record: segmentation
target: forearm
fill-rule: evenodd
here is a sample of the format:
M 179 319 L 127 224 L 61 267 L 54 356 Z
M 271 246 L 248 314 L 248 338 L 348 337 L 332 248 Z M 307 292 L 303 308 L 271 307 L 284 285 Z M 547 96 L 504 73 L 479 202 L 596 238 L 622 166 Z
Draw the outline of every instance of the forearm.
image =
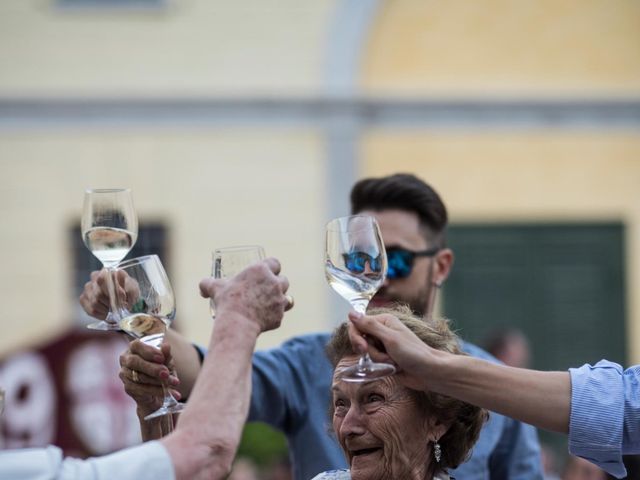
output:
M 201 368 L 200 359 L 192 344 L 181 335 L 174 330 L 168 329 L 166 335 L 166 339 L 171 346 L 171 352 L 174 362 L 177 375 L 181 383 L 176 388 L 184 398 L 189 397 Z
M 429 388 L 440 393 L 448 395 L 547 430 L 564 433 L 568 433 L 571 397 L 571 380 L 568 372 L 545 372 L 509 367 L 495 364 L 476 358 L 437 352 L 437 366 L 430 366 L 424 373 L 430 377 Z
M 231 313 L 228 317 L 215 323 L 207 356 L 189 401 L 188 407 L 179 419 L 177 433 L 188 443 L 180 442 L 178 448 L 183 452 L 174 458 L 177 478 L 192 478 L 197 472 L 206 472 L 206 478 L 224 478 L 228 473 L 241 437 L 242 429 L 248 412 L 251 383 L 251 359 L 259 328 L 239 315 Z
M 141 435 L 143 442 L 160 439 L 171 433 L 174 429 L 174 419 L 173 415 L 165 415 L 149 420 L 145 420 L 144 417 L 155 410 L 157 408 L 145 409 L 138 406 L 137 413 L 140 427 Z

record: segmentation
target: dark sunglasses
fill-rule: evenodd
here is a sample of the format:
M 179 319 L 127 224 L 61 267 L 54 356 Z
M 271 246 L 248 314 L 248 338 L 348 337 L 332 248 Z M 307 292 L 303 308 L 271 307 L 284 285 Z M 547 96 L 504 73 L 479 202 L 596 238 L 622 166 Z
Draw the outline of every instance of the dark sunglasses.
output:
M 376 272 L 382 271 L 382 257 L 380 254 L 375 258 L 364 252 L 353 251 L 353 252 L 343 254 L 343 257 L 346 268 L 351 272 L 359 274 L 364 272 L 366 264 L 369 263 L 369 267 L 371 271 Z
M 390 279 L 406 278 L 411 274 L 414 263 L 416 257 L 433 257 L 440 251 L 440 247 L 435 247 L 425 250 L 416 252 L 397 247 L 393 247 L 386 250 L 388 263 L 387 278 Z

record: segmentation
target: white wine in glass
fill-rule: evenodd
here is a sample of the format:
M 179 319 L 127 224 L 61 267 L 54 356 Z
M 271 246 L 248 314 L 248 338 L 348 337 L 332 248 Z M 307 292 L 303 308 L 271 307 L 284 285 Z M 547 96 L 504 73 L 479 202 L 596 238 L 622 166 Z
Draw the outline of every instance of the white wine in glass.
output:
M 117 303 L 122 316 L 119 322 L 120 328 L 133 337 L 139 339 L 144 343 L 159 349 L 163 341 L 167 331 L 175 315 L 175 297 L 167 275 L 157 255 L 150 255 L 132 259 L 120 263 L 116 269 L 116 275 L 122 287 L 117 289 Z M 159 409 L 145 417 L 145 420 L 182 411 L 185 405 L 177 401 L 171 394 L 166 383 L 163 381 L 163 403 Z
M 385 280 L 387 269 L 387 260 L 384 246 L 376 219 L 370 216 L 357 215 L 334 219 L 326 225 L 325 273 L 328 283 L 334 290 L 349 302 L 356 311 L 364 314 L 370 301 Z M 373 381 L 393 374 L 395 369 L 394 365 L 373 362 L 367 353 L 359 359 L 358 363 L 341 371 L 340 379 L 351 382 L 364 382 Z
M 131 191 L 127 189 L 90 189 L 85 192 L 81 225 L 83 241 L 92 254 L 102 263 L 109 273 L 107 286 L 109 290 L 110 310 L 105 320 L 90 324 L 87 328 L 99 330 L 119 330 L 118 322 L 119 316 L 115 303 L 114 291 L 115 285 L 113 275 L 115 266 L 126 256 L 137 240 L 138 230 L 138 222 L 132 199 Z
M 217 279 L 233 277 L 247 267 L 264 259 L 265 255 L 263 247 L 256 245 L 249 245 L 245 246 L 237 246 L 215 249 L 212 255 L 212 276 Z M 211 317 L 215 319 L 215 304 L 213 298 L 210 301 L 210 311 Z
M 106 227 L 93 227 L 86 231 L 84 235 L 84 242 L 93 255 L 98 258 L 105 267 L 115 266 L 124 258 L 134 245 L 136 237 L 132 231 L 122 229 Z

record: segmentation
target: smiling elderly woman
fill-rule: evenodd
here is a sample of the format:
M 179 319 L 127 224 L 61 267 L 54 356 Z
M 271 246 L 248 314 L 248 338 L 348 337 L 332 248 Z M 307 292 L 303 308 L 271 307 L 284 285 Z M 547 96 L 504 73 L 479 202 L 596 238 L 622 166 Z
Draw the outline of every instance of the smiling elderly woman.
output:
M 340 379 L 340 370 L 357 362 L 358 356 L 353 350 L 349 340 L 347 324 L 342 324 L 336 330 L 327 348 L 334 367 L 331 412 L 334 430 L 351 470 L 323 472 L 312 480 L 348 479 L 357 480 L 433 480 L 449 479 L 447 469 L 456 467 L 467 458 L 487 417 L 487 411 L 446 396 L 411 389 L 401 384 L 402 376 L 396 375 L 368 383 L 348 383 Z M 453 334 L 444 320 L 435 320 L 427 323 L 414 317 L 408 309 L 401 307 L 371 310 L 369 315 L 390 314 L 398 318 L 429 346 L 452 353 L 460 353 L 457 336 Z

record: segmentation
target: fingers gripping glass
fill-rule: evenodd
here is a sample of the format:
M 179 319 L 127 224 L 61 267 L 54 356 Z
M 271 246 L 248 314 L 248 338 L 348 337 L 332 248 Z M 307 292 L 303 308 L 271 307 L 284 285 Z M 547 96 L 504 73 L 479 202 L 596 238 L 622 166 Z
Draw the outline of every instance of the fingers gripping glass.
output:
M 370 301 L 384 281 L 387 268 L 387 258 L 378 225 L 374 218 L 369 216 L 351 216 L 335 219 L 328 223 L 326 229 L 326 247 L 325 266 L 326 278 L 331 287 L 351 304 L 356 311 L 364 313 Z M 340 372 L 341 379 L 352 382 L 364 382 L 376 380 L 393 374 L 396 370 L 391 364 L 374 363 L 366 353 L 359 360 L 357 364 Z
M 234 277 L 248 266 L 265 259 L 265 252 L 262 246 L 254 245 L 249 245 L 247 246 L 237 246 L 217 249 L 213 252 L 212 271 L 212 276 L 217 279 Z M 210 313 L 212 318 L 215 319 L 215 304 L 213 298 L 210 299 Z
M 411 274 L 416 257 L 433 257 L 440 251 L 440 247 L 435 247 L 425 250 L 416 252 L 397 247 L 392 247 L 387 250 L 387 256 L 388 264 L 387 279 L 406 278 Z
M 116 269 L 116 275 L 118 283 L 116 294 L 121 319 L 119 325 L 122 330 L 146 344 L 159 349 L 164 339 L 167 330 L 175 315 L 175 297 L 167 275 L 157 255 L 149 255 L 122 262 Z M 163 404 L 159 409 L 144 418 L 147 420 L 172 413 L 177 413 L 183 410 L 185 405 L 177 401 L 171 394 L 165 380 L 162 384 L 163 394 Z

